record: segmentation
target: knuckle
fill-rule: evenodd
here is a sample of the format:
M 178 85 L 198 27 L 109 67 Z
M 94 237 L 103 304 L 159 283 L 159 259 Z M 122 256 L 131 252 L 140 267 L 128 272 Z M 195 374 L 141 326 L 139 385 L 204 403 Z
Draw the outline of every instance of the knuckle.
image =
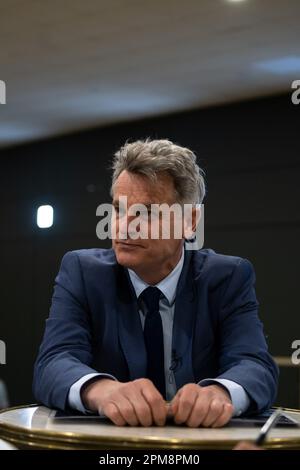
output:
M 224 413 L 225 411 L 226 415 L 230 415 L 231 416 L 233 414 L 234 408 L 232 404 L 228 403 L 226 403 L 224 407 Z
M 211 410 L 211 411 L 216 412 L 218 412 L 222 410 L 223 408 L 223 404 L 219 401 L 215 400 L 213 401 L 212 401 L 210 406 Z
M 147 378 L 143 378 L 142 380 L 141 378 L 141 382 L 146 385 L 152 384 L 152 381 L 151 380 Z
M 164 400 L 163 399 L 161 395 L 156 393 L 154 393 L 150 395 L 149 398 L 150 403 L 154 406 L 158 406 L 162 404 Z
M 152 384 L 151 380 L 147 378 L 138 378 L 140 379 L 135 379 L 137 380 L 133 381 L 139 385 L 144 386 L 148 386 L 146 385 Z
M 113 407 L 110 411 L 110 416 L 115 419 L 119 417 L 119 412 L 114 408 Z
M 183 390 L 187 392 L 191 392 L 195 390 L 200 390 L 200 389 L 199 385 L 195 384 L 187 384 L 183 386 Z
M 114 420 L 118 419 L 119 418 L 119 414 L 118 410 L 114 407 L 110 406 L 112 407 L 108 407 L 107 413 L 106 413 L 108 417 L 109 417 Z
M 106 414 L 111 414 L 111 413 L 114 409 L 114 407 L 112 403 L 111 402 L 107 402 L 103 404 L 103 412 Z
M 211 398 L 213 397 L 213 393 L 212 390 L 209 389 L 209 387 L 202 387 L 201 392 L 202 395 L 205 395 L 203 396 L 207 398 Z
M 191 384 L 185 384 L 182 388 L 182 390 L 188 390 L 190 388 Z

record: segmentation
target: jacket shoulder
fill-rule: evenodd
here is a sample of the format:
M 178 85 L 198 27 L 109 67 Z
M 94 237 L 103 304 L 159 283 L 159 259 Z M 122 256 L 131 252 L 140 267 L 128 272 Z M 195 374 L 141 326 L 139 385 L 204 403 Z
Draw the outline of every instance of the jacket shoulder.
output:
M 196 275 L 201 273 L 203 274 L 210 275 L 217 278 L 222 278 L 230 276 L 237 269 L 248 274 L 254 271 L 253 267 L 250 261 L 244 258 L 237 256 L 228 255 L 217 253 L 211 249 L 202 249 L 195 252 L 193 257 L 194 259 L 194 268 Z
M 92 249 L 82 249 L 70 251 L 63 255 L 62 264 L 68 263 L 67 264 L 77 261 L 80 265 L 83 270 L 95 267 L 112 267 L 116 265 L 117 261 L 113 249 L 90 248 Z

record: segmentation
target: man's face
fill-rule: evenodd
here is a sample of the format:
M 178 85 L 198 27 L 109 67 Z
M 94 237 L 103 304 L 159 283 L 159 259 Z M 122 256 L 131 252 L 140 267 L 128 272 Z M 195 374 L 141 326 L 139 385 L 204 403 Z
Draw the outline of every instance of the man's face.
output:
M 155 270 L 160 271 L 161 267 L 168 265 L 172 266 L 174 260 L 178 261 L 178 255 L 180 255 L 183 242 L 183 238 L 179 239 L 174 239 L 174 218 L 171 213 L 171 237 L 168 239 L 163 239 L 160 235 L 158 239 L 151 239 L 151 221 L 161 228 L 162 222 L 162 217 L 157 217 L 151 213 L 151 204 L 166 204 L 171 205 L 175 203 L 175 190 L 172 178 L 167 173 L 163 172 L 158 175 L 157 181 L 153 182 L 145 176 L 124 171 L 119 176 L 114 185 L 113 204 L 115 211 L 113 218 L 113 227 L 115 224 L 115 229 L 116 237 L 113 241 L 113 247 L 115 251 L 118 263 L 136 271 Z M 140 238 L 134 239 L 133 230 L 129 229 L 132 221 L 137 218 L 127 211 L 129 207 L 136 204 L 143 204 L 149 210 L 140 217 L 142 228 L 148 226 L 148 234 L 147 239 Z M 127 198 L 127 210 L 120 202 L 125 195 Z

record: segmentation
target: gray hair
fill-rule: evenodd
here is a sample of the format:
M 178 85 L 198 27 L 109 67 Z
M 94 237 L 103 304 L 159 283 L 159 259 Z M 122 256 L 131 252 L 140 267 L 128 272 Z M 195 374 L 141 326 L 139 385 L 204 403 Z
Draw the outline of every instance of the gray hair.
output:
M 134 173 L 144 175 L 155 181 L 158 172 L 166 171 L 173 179 L 176 195 L 176 202 L 182 203 L 197 204 L 202 202 L 205 195 L 204 171 L 196 164 L 196 155 L 189 149 L 175 144 L 168 139 L 152 140 L 148 138 L 145 140 L 140 140 L 130 143 L 127 142 L 122 148 L 115 153 L 112 166 L 113 172 L 111 194 L 113 193 L 113 188 L 116 181 L 121 172 L 125 170 Z

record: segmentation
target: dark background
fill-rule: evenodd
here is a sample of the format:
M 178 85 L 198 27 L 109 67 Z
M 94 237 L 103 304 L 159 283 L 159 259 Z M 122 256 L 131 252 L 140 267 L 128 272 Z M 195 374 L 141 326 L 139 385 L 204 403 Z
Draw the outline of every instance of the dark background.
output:
M 205 169 L 208 191 L 205 203 L 205 245 L 219 252 L 246 257 L 254 264 L 257 276 L 257 294 L 260 305 L 260 311 L 272 355 L 291 356 L 291 341 L 300 338 L 300 319 L 298 314 L 300 217 L 299 212 L 300 190 L 299 125 L 300 107 L 292 105 L 290 95 L 276 97 L 220 107 L 210 108 L 101 128 L 7 149 L 0 152 L 1 170 L 0 182 L 1 240 L 0 246 L 1 272 L 1 311 L 0 338 L 7 344 L 7 365 L 0 365 L 0 375 L 7 383 L 12 405 L 34 402 L 31 387 L 33 365 L 42 335 L 51 300 L 54 278 L 59 268 L 61 258 L 66 251 L 81 248 L 110 246 L 96 238 L 96 207 L 101 203 L 110 201 L 109 190 L 111 173 L 109 169 L 112 155 L 126 140 L 147 137 L 168 138 L 197 152 L 200 165 Z M 278 401 L 282 406 L 299 407 L 299 369 L 282 369 Z M 51 204 L 54 208 L 54 226 L 49 229 L 38 229 L 35 219 L 37 207 L 42 204 Z

